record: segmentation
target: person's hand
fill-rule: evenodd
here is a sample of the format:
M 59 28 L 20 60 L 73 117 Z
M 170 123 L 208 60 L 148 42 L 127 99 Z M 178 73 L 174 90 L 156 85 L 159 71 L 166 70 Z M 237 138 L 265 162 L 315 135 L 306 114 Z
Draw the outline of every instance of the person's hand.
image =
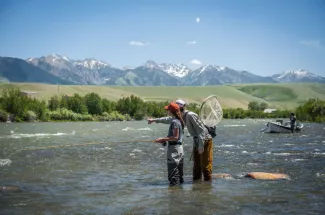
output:
M 164 143 L 166 141 L 165 138 L 157 138 L 155 141 L 158 143 Z
M 200 154 L 202 154 L 204 152 L 204 148 L 200 149 L 199 147 L 198 152 Z
M 148 124 L 150 124 L 154 122 L 154 121 L 155 120 L 151 119 L 146 120 L 148 121 Z

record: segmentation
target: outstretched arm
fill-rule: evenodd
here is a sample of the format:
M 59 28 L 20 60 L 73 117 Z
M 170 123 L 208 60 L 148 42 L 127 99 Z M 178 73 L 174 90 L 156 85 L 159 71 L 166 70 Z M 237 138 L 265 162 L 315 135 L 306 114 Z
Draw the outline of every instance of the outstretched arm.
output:
M 170 117 L 165 117 L 152 119 L 148 119 L 148 124 L 150 124 L 154 122 L 158 123 L 169 124 L 172 122 L 172 117 L 168 116 Z

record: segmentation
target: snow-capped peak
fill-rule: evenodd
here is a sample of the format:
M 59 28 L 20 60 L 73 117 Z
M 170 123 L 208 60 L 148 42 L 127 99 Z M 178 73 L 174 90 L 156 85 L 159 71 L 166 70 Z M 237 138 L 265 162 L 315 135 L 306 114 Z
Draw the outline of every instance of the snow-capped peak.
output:
M 183 64 L 177 64 L 173 63 L 171 64 L 165 63 L 159 64 L 154 61 L 150 60 L 143 65 L 144 66 L 150 69 L 156 69 L 161 70 L 173 76 L 180 77 L 180 78 L 186 76 L 191 70 Z
M 190 73 L 191 71 L 188 67 L 183 64 L 169 64 L 163 63 L 165 64 L 160 64 L 159 67 L 164 71 L 169 74 L 173 76 L 179 77 L 181 78 L 187 75 L 188 75 L 189 71 Z
M 299 69 L 297 70 L 288 70 L 284 72 L 281 74 L 274 75 L 273 77 L 277 80 L 281 82 L 287 82 L 306 81 L 322 81 L 325 79 L 322 77 L 318 76 L 303 69 Z
M 64 56 L 62 56 L 58 54 L 50 54 L 52 55 L 43 56 L 40 58 L 27 58 L 26 61 L 30 63 L 35 63 L 39 61 L 40 60 L 44 60 L 52 64 L 58 64 L 68 62 L 70 62 L 70 59 Z
M 226 70 L 227 67 L 224 67 L 212 65 L 206 64 L 206 65 L 200 68 L 200 73 L 199 71 L 198 75 L 204 72 L 205 71 L 212 70 L 221 71 L 219 72 Z
M 64 56 L 62 56 L 58 54 L 52 54 L 52 57 L 55 59 L 62 59 L 66 61 L 70 61 L 69 58 L 68 58 Z
M 297 69 L 299 70 L 290 70 L 286 71 L 277 78 L 280 79 L 286 76 L 291 75 L 289 76 L 303 77 L 307 77 L 307 76 L 311 77 L 315 77 L 315 75 L 307 71 L 302 69 Z
M 74 62 L 74 64 L 80 66 L 90 69 L 98 69 L 106 67 L 107 67 L 111 66 L 107 63 L 99 60 L 97 60 L 93 58 L 87 58 L 84 60 L 79 60 Z
M 200 73 L 199 71 L 198 75 L 202 73 L 207 69 L 205 68 L 207 68 L 211 65 L 206 64 L 208 65 L 206 65 L 202 67 L 201 68 Z

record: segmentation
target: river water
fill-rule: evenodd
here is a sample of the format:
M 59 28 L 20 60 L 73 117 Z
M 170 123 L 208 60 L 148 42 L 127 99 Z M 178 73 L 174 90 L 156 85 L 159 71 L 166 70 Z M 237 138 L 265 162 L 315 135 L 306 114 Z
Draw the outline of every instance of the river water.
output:
M 213 179 L 212 183 L 192 183 L 191 178 L 193 164 L 190 160 L 192 142 L 190 137 L 185 137 L 184 143 L 185 153 L 185 183 L 181 186 L 169 187 L 167 179 L 166 150 L 158 144 L 144 141 L 164 136 L 167 132 L 168 125 L 158 124 L 148 125 L 146 121 L 130 122 L 82 122 L 60 123 L 22 123 L 0 124 L 0 186 L 19 186 L 19 191 L 0 191 L 0 214 L 154 214 L 325 214 L 325 124 L 305 123 L 303 132 L 292 134 L 272 134 L 260 132 L 266 125 L 266 120 L 223 120 L 218 126 L 218 135 L 214 140 L 214 148 L 213 173 L 228 173 L 234 176 L 253 171 L 288 173 L 292 180 L 271 181 L 248 179 Z M 38 147 L 68 145 L 94 142 L 90 145 L 36 149 Z M 103 141 L 107 144 L 95 144 Z

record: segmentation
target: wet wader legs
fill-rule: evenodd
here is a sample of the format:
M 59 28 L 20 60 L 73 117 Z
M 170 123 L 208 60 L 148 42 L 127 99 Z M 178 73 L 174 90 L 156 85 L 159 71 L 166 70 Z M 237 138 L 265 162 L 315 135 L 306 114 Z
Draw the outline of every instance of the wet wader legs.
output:
M 184 158 L 182 158 L 179 164 L 178 168 L 180 176 L 180 183 L 183 183 L 184 182 L 183 175 L 183 168 Z
M 179 146 L 169 146 L 167 153 L 167 159 L 168 175 L 168 179 L 170 183 L 170 185 L 175 185 L 183 182 L 183 159 L 184 161 L 183 154 L 183 150 L 182 146 L 178 147 Z
M 183 175 L 183 163 L 184 159 L 182 158 L 178 166 L 176 162 L 172 162 L 168 161 L 168 173 L 170 184 L 171 185 L 175 185 L 179 183 L 183 183 L 184 182 Z
M 174 185 L 178 184 L 178 183 L 180 179 L 180 173 L 177 163 L 172 161 L 168 161 L 168 179 L 170 183 L 170 185 Z
M 203 172 L 204 181 L 211 181 L 212 177 L 212 168 L 213 156 L 212 139 L 209 139 L 205 141 L 204 148 L 204 152 L 200 155 L 198 152 L 198 148 L 196 147 L 193 148 L 193 158 L 194 162 L 193 171 L 193 179 L 194 181 L 203 179 L 202 178 L 202 174 Z

